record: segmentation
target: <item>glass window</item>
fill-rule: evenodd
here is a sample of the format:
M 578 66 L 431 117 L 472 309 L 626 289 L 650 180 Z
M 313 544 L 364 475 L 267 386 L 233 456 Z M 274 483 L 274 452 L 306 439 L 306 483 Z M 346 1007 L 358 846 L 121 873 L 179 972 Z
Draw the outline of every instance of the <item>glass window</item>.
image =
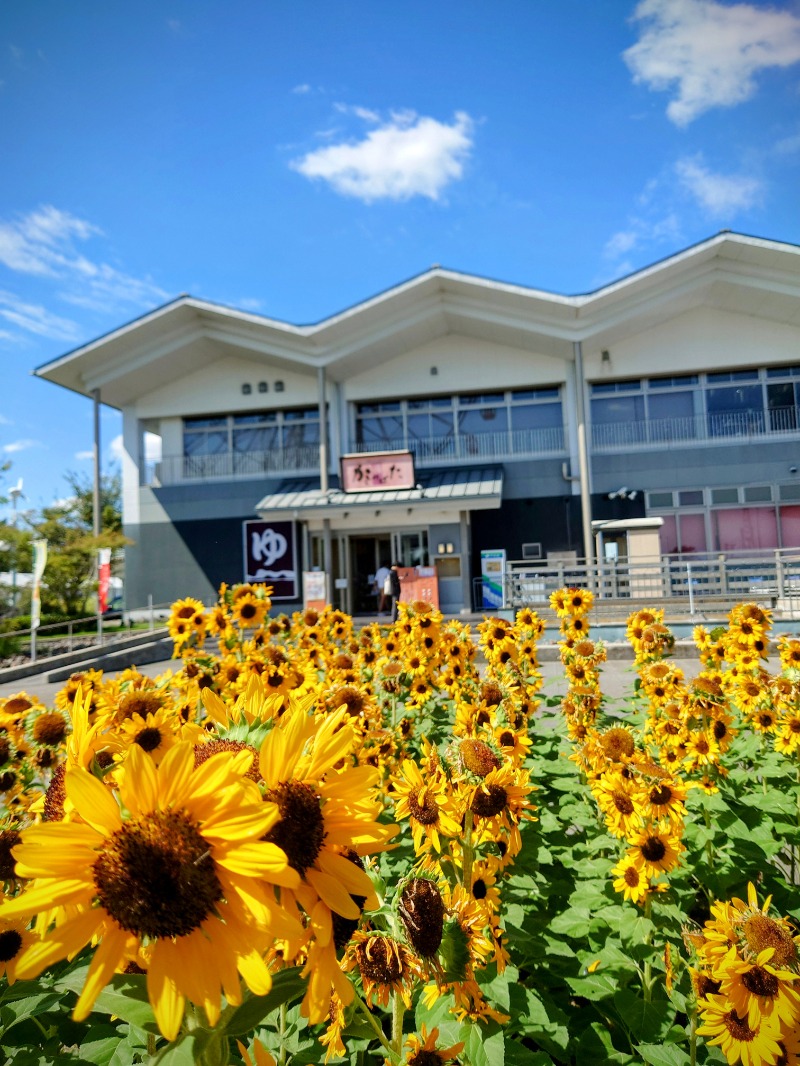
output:
M 767 391 L 770 429 L 774 431 L 794 430 L 797 426 L 797 408 L 796 385 L 792 382 L 768 384 Z
M 502 404 L 504 401 L 504 395 L 501 391 L 497 393 L 490 393 L 463 395 L 458 397 L 459 406 L 470 406 L 478 404 Z
M 679 518 L 680 551 L 684 553 L 703 552 L 707 549 L 704 514 L 688 514 L 680 513 Z
M 685 386 L 698 383 L 698 375 L 684 375 L 678 376 L 650 379 L 649 378 L 648 385 L 650 389 L 658 389 Z
M 744 500 L 747 502 L 766 502 L 772 499 L 771 487 L 767 485 L 762 486 L 753 486 L 745 487 L 744 492 Z
M 661 554 L 674 554 L 679 552 L 676 515 L 668 515 L 664 517 L 663 523 L 659 531 Z
M 559 386 L 521 390 L 514 390 L 511 395 L 512 402 L 537 399 L 541 400 L 555 398 L 559 398 Z
M 625 423 L 644 420 L 644 398 L 640 396 L 615 396 L 591 401 L 592 422 L 596 424 Z
M 730 504 L 739 502 L 739 490 L 736 488 L 719 488 L 711 490 L 711 500 L 713 504 Z
M 673 496 L 672 492 L 651 492 L 648 496 L 649 506 L 653 508 L 673 507 Z
M 233 450 L 240 453 L 268 451 L 278 446 L 279 431 L 277 426 L 261 426 L 249 428 L 235 428 L 233 432 Z
M 679 499 L 679 504 L 683 506 L 691 506 L 700 504 L 703 504 L 703 490 L 688 490 L 684 491 L 680 491 L 678 495 Z
M 233 420 L 234 426 L 243 425 L 249 425 L 269 423 L 276 423 L 278 417 L 276 412 L 260 412 L 255 414 L 237 415 L 233 416 Z
M 622 382 L 598 383 L 591 385 L 591 391 L 593 395 L 601 395 L 611 393 L 621 392 L 640 391 L 642 387 L 641 379 Z
M 800 483 L 792 483 L 779 486 L 779 495 L 782 500 L 800 500 Z
M 707 374 L 707 380 L 710 382 L 727 382 L 750 381 L 757 381 L 759 376 L 758 370 L 733 371 L 727 371 L 711 373 Z
M 511 406 L 511 429 L 516 430 L 547 428 L 560 428 L 562 424 L 562 416 L 561 403 L 555 404 L 522 404 Z
M 508 427 L 508 410 L 504 407 L 492 407 L 488 406 L 478 409 L 459 412 L 458 426 L 460 434 L 479 434 L 499 432 L 505 432 Z
M 732 436 L 764 431 L 764 421 L 762 389 L 760 385 L 723 387 L 706 390 L 709 432 L 711 436 Z
M 190 432 L 184 433 L 184 456 L 190 456 L 220 454 L 228 451 L 228 434 L 227 429 L 220 431 Z
M 209 428 L 222 426 L 227 427 L 227 417 L 215 417 L 185 418 L 184 425 L 187 430 Z
M 684 439 L 696 437 L 696 430 L 693 393 L 688 391 L 676 391 L 649 395 L 648 400 L 648 408 L 652 440 Z
M 786 506 L 780 508 L 781 538 L 783 548 L 800 548 L 800 506 Z
M 790 366 L 786 367 L 775 367 L 767 369 L 767 378 L 786 377 L 800 377 L 800 366 Z
M 772 549 L 777 547 L 777 520 L 774 508 L 739 508 L 715 511 L 711 511 L 716 530 L 717 549 L 723 551 L 738 551 L 761 549 Z

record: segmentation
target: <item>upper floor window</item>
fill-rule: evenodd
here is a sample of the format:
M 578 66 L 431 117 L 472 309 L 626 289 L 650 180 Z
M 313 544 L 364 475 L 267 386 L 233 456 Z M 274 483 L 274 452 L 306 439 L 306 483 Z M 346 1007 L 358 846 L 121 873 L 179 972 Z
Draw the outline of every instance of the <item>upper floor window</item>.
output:
M 260 453 L 306 445 L 316 446 L 319 442 L 319 417 L 317 407 L 280 411 L 258 412 L 211 417 L 185 418 L 183 428 L 184 456 L 194 456 L 233 453 L 239 454 Z
M 400 400 L 359 403 L 356 407 L 356 444 L 373 447 L 396 448 L 412 447 L 417 443 L 435 441 L 460 441 L 492 434 L 498 435 L 501 441 L 511 433 L 514 439 L 507 444 L 510 450 L 520 450 L 522 437 L 513 436 L 543 430 L 562 432 L 563 418 L 560 386 L 541 387 Z

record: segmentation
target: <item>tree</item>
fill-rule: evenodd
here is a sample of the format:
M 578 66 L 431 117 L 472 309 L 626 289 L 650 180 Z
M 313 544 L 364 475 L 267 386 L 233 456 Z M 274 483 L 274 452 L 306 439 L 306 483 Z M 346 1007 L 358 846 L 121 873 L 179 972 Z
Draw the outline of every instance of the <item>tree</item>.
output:
M 72 494 L 65 500 L 45 508 L 28 523 L 31 539 L 45 539 L 48 544 L 48 555 L 42 590 L 43 607 L 71 614 L 85 614 L 88 595 L 96 589 L 96 563 L 98 548 L 118 549 L 130 542 L 122 534 L 121 500 L 121 479 L 117 472 L 101 478 L 101 533 L 96 537 L 93 532 L 93 484 L 90 478 L 70 472 L 65 477 Z

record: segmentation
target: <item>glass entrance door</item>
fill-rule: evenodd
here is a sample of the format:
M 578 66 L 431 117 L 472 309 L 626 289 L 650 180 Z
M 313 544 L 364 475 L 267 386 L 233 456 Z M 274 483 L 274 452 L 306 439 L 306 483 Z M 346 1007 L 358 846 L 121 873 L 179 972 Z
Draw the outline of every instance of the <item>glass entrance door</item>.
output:
M 429 565 L 427 528 L 419 530 L 403 531 L 393 533 L 393 562 L 399 562 L 401 566 L 406 567 L 425 566 Z

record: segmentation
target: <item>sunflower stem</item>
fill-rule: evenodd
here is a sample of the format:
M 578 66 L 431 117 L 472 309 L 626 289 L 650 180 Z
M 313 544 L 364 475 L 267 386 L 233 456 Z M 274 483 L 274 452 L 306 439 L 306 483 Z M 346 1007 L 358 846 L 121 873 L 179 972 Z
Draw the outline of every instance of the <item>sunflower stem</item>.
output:
M 393 992 L 392 1015 L 392 1045 L 398 1057 L 401 1055 L 403 1043 L 403 1024 L 405 1009 L 405 1005 L 401 994 L 397 991 Z
M 649 953 L 644 961 L 643 984 L 643 995 L 645 1002 L 650 1002 L 652 994 L 652 966 Z M 649 891 L 645 899 L 644 912 L 644 917 L 648 924 L 645 931 L 644 942 L 647 947 L 650 947 L 652 943 L 652 931 L 651 918 L 652 898 Z
M 708 808 L 704 806 L 704 820 L 708 833 L 706 841 L 706 852 L 709 871 L 712 871 L 715 865 L 715 853 L 713 845 L 713 837 L 711 831 L 711 817 Z M 706 886 L 706 892 L 710 904 L 714 902 L 714 895 L 713 891 L 710 887 Z
M 471 893 L 471 880 L 473 860 L 474 855 L 472 845 L 473 814 L 471 810 L 467 810 L 465 817 L 463 848 L 462 879 L 463 886 L 467 893 Z
M 380 1043 L 390 1056 L 393 1063 L 399 1063 L 399 1056 L 386 1038 L 380 1026 L 372 1013 L 358 992 L 354 992 L 354 1001 L 356 1005 L 361 1011 L 370 1025 Z
M 279 1011 L 279 1035 L 280 1039 L 279 1066 L 285 1066 L 287 1053 L 285 1039 L 287 1020 L 287 1005 L 285 1002 L 281 1004 Z
M 697 1050 L 697 1005 L 695 1000 L 692 1010 L 690 1021 L 690 1066 L 696 1066 Z

